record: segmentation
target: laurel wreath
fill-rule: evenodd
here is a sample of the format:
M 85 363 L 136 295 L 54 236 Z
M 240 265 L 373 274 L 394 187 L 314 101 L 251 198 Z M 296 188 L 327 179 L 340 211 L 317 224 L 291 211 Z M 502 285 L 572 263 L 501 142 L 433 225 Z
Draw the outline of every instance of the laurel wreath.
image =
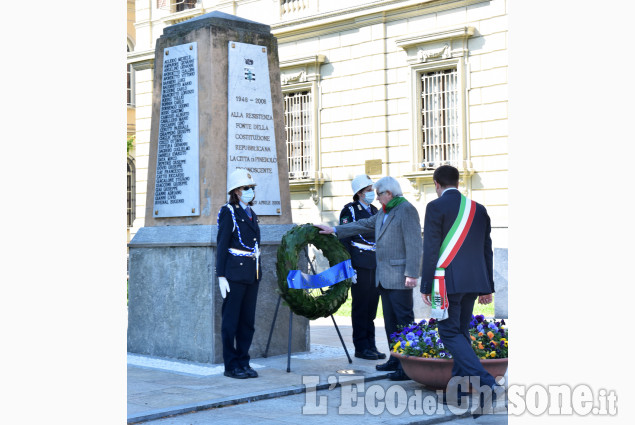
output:
M 287 278 L 289 271 L 298 269 L 298 260 L 300 251 L 310 244 L 321 250 L 323 254 L 328 260 L 331 267 L 350 258 L 349 253 L 335 236 L 319 234 L 319 229 L 310 224 L 305 224 L 293 228 L 284 235 L 277 252 L 277 261 L 276 266 L 278 281 L 278 292 L 292 312 L 312 320 L 322 317 L 327 317 L 336 312 L 342 304 L 346 301 L 352 281 L 347 279 L 329 287 L 323 292 L 318 289 L 307 290 L 301 289 L 293 289 L 288 287 Z

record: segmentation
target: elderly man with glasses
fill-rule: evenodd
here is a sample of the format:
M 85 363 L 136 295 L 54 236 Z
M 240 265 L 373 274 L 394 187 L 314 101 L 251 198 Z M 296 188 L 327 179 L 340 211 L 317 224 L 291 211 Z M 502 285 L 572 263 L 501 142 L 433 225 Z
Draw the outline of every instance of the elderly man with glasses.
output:
M 317 225 L 321 234 L 334 234 L 341 239 L 361 233 L 374 232 L 376 247 L 376 267 L 375 283 L 381 297 L 386 335 L 390 345 L 390 336 L 399 330 L 397 326 L 407 326 L 414 321 L 412 289 L 417 286 L 421 270 L 423 248 L 419 215 L 415 207 L 405 199 L 399 183 L 395 178 L 388 176 L 379 180 L 373 185 L 382 208 L 373 216 L 350 223 L 331 227 L 323 224 Z M 402 369 L 400 363 L 393 356 L 385 363 L 376 365 L 377 370 L 394 372 L 388 376 L 392 380 L 404 380 L 409 379 Z

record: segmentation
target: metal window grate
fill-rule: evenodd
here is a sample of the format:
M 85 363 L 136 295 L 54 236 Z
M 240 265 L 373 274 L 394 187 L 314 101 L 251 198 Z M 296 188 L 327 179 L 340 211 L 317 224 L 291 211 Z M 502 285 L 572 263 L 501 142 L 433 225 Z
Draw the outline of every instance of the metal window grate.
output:
M 127 64 L 127 88 L 126 92 L 127 96 L 127 105 L 130 106 L 134 106 L 133 103 L 133 75 L 132 66 L 131 64 Z M 127 52 L 130 52 L 130 46 L 127 46 Z
M 421 77 L 422 146 L 422 169 L 432 169 L 445 164 L 449 164 L 457 166 L 460 158 L 459 114 L 458 74 L 456 69 L 443 70 L 425 73 Z
M 312 95 L 310 91 L 304 91 L 302 92 L 288 93 L 284 94 L 284 111 L 285 127 L 289 174 L 289 179 L 299 179 L 310 178 L 313 168 Z
M 168 10 L 172 10 L 177 12 L 189 9 L 194 9 L 198 0 L 157 0 L 157 9 Z

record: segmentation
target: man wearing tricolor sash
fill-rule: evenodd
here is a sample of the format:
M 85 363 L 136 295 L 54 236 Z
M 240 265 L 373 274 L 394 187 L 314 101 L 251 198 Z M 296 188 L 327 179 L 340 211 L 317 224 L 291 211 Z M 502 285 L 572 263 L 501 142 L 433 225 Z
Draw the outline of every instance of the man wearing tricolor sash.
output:
M 472 316 L 474 304 L 477 298 L 481 304 L 490 304 L 494 290 L 493 269 L 493 257 L 490 220 L 485 207 L 463 196 L 458 190 L 459 172 L 455 167 L 444 165 L 435 170 L 433 178 L 438 199 L 427 204 L 424 222 L 424 247 L 421 285 L 420 289 L 424 303 L 432 307 L 431 317 L 437 318 L 440 337 L 446 349 L 452 354 L 454 361 L 452 376 L 480 376 L 480 385 L 495 386 L 495 380 L 483 367 L 471 347 L 471 341 L 468 330 Z

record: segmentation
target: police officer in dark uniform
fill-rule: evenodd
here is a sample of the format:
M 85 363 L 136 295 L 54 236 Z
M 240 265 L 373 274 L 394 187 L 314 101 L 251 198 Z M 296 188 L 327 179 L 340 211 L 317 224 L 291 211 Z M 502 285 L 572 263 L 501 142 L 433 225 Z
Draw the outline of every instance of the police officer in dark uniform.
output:
M 220 209 L 218 217 L 216 272 L 223 301 L 221 331 L 225 371 L 224 375 L 235 379 L 255 378 L 259 375 L 249 364 L 250 357 L 248 352 L 254 335 L 255 313 L 259 284 L 261 278 L 260 259 L 260 232 L 257 215 L 251 209 L 256 184 L 247 170 L 237 169 L 228 176 L 229 202 Z
M 374 321 L 378 307 L 379 295 L 375 281 L 376 258 L 375 260 L 374 234 L 372 233 L 358 235 L 340 240 L 351 256 L 351 263 L 357 274 L 356 282 L 351 286 L 353 342 L 355 347 L 355 357 L 370 360 L 384 359 L 387 355 L 379 352 L 376 346 Z M 354 201 L 345 205 L 340 214 L 340 224 L 350 223 L 376 214 L 378 210 L 372 204 L 375 194 L 372 187 L 373 183 L 369 176 L 364 174 L 356 176 L 351 183 Z

